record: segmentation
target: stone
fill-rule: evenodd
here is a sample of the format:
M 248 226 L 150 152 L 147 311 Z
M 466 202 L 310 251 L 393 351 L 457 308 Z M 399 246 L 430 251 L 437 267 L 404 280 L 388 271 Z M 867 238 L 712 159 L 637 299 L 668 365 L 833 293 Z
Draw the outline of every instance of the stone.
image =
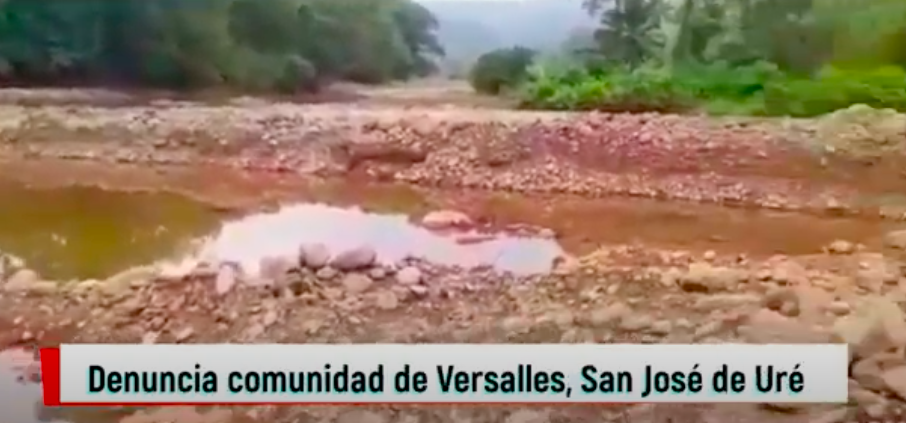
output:
M 630 307 L 623 303 L 617 303 L 601 308 L 592 311 L 589 316 L 589 322 L 594 326 L 602 326 L 610 324 L 610 323 L 622 320 L 625 316 L 629 315 L 632 311 Z
M 850 379 L 848 385 L 849 399 L 863 407 L 886 402 L 886 399 L 880 394 L 869 390 L 862 387 L 857 381 Z
M 770 310 L 779 311 L 784 308 L 785 305 L 789 303 L 796 303 L 798 308 L 798 299 L 795 293 L 792 289 L 785 287 L 775 287 L 768 290 L 762 298 L 762 305 Z
M 851 353 L 856 357 L 868 357 L 875 354 L 906 346 L 906 318 L 896 303 L 884 297 L 871 297 L 866 299 L 848 316 L 838 319 L 834 326 L 834 334 L 837 339 L 849 344 Z
M 22 269 L 26 266 L 24 260 L 18 257 L 8 254 L 6 254 L 0 251 L 0 283 L 2 283 L 5 279 L 13 274 L 17 271 Z
M 30 289 L 35 284 L 41 281 L 40 275 L 32 269 L 23 268 L 14 272 L 3 285 L 4 290 L 9 291 L 20 291 Z
M 770 272 L 770 279 L 780 284 L 791 285 L 799 285 L 807 283 L 808 279 L 808 271 L 799 263 L 792 261 L 784 261 L 774 266 Z
M 265 256 L 260 259 L 259 264 L 259 276 L 264 279 L 275 282 L 284 280 L 289 272 L 293 270 L 297 265 L 291 257 L 281 256 Z
M 136 284 L 152 280 L 159 275 L 159 269 L 153 266 L 139 266 L 122 271 L 106 279 L 103 283 L 105 285 L 117 288 L 126 288 Z
M 697 262 L 689 265 L 688 269 L 678 282 L 683 290 L 691 292 L 713 292 L 727 289 L 740 282 L 743 278 L 739 271 L 729 268 L 716 266 L 703 262 Z
M 373 281 L 368 276 L 357 273 L 349 273 L 344 276 L 341 283 L 348 292 L 352 294 L 360 294 L 368 290 L 373 285 Z
M 59 283 L 52 281 L 39 281 L 33 284 L 32 284 L 29 290 L 34 293 L 44 295 L 53 294 L 59 291 L 61 287 Z
M 219 267 L 217 275 L 215 279 L 215 292 L 220 295 L 225 294 L 232 290 L 238 281 L 239 277 L 238 267 L 230 264 L 224 264 Z
M 830 339 L 830 334 L 818 331 L 814 327 L 767 309 L 761 309 L 748 317 L 747 323 L 739 328 L 739 332 L 748 342 L 761 344 L 774 343 L 798 344 L 809 343 L 828 343 Z
M 683 273 L 679 268 L 672 267 L 660 273 L 659 281 L 661 285 L 667 288 L 673 287 L 677 285 L 679 280 L 683 277 Z
M 879 292 L 885 284 L 891 284 L 897 281 L 899 275 L 889 266 L 885 263 L 877 263 L 874 265 L 870 265 L 866 268 L 859 269 L 855 275 L 855 281 L 856 285 L 871 292 Z
M 669 335 L 673 328 L 673 324 L 668 320 L 660 320 L 653 323 L 649 329 L 649 333 L 650 332 L 657 335 Z
M 396 279 L 399 284 L 404 285 L 416 285 L 422 282 L 422 272 L 419 268 L 412 266 L 408 266 L 399 270 L 396 274 Z
M 351 249 L 343 252 L 334 257 L 330 262 L 330 266 L 342 271 L 348 271 L 359 270 L 371 267 L 375 262 L 377 258 L 376 250 L 368 246 L 362 246 L 357 248 Z
M 841 255 L 850 254 L 854 253 L 856 249 L 855 245 L 851 242 L 844 240 L 835 240 L 826 246 L 825 249 L 828 253 Z
M 901 400 L 906 401 L 906 365 L 901 365 L 884 371 L 880 376 L 886 386 L 887 390 L 893 393 Z
M 888 248 L 902 249 L 906 250 L 906 229 L 902 229 L 904 230 L 900 230 L 889 232 L 884 236 L 884 243 Z
M 452 210 L 441 210 L 430 212 L 421 219 L 421 225 L 427 228 L 437 230 L 458 227 L 466 227 L 472 225 L 472 219 L 464 213 Z
M 323 267 L 317 270 L 315 274 L 316 277 L 321 280 L 330 280 L 334 278 L 338 275 L 338 271 L 332 267 L 328 266 L 327 267 Z
M 375 280 L 381 280 L 387 277 L 388 273 L 387 269 L 380 266 L 371 268 L 368 273 L 369 277 Z
M 638 314 L 636 315 L 629 315 L 624 317 L 621 321 L 619 326 L 622 330 L 631 332 L 634 331 L 641 331 L 650 328 L 653 323 L 653 321 L 650 316 Z
M 306 267 L 315 270 L 322 268 L 330 262 L 331 254 L 327 246 L 321 243 L 316 243 L 312 244 L 306 244 L 299 247 L 299 266 Z
M 150 331 L 143 334 L 142 339 L 142 344 L 155 344 L 160 336 L 161 335 L 157 332 Z
M 186 327 L 178 332 L 174 335 L 174 339 L 178 342 L 180 342 L 184 341 L 188 339 L 194 335 L 194 329 L 191 327 Z
M 877 392 L 885 390 L 885 382 L 881 376 L 883 371 L 884 359 L 883 354 L 879 354 L 856 362 L 855 364 L 851 366 L 850 377 L 857 382 L 862 387 Z
M 429 290 L 426 286 L 420 285 L 414 285 L 412 286 L 408 286 L 408 288 L 416 298 L 423 298 L 429 295 Z
M 398 296 L 393 291 L 389 290 L 384 290 L 375 294 L 374 302 L 377 307 L 383 310 L 393 310 L 398 308 L 400 302 Z
M 758 296 L 754 294 L 727 293 L 725 294 L 720 294 L 701 296 L 695 300 L 694 308 L 700 311 L 710 311 L 718 309 L 733 309 L 758 304 L 762 299 Z

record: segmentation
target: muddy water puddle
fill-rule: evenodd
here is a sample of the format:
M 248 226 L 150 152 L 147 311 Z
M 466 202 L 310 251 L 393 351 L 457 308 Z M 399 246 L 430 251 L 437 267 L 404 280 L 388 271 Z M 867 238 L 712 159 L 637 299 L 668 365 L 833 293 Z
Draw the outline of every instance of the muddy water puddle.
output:
M 395 261 L 411 255 L 444 264 L 466 266 L 489 265 L 505 271 L 528 273 L 546 271 L 563 251 L 579 255 L 603 244 L 639 244 L 696 251 L 712 250 L 757 255 L 811 253 L 837 238 L 873 245 L 891 224 L 876 220 L 816 217 L 799 214 L 733 209 L 710 206 L 628 199 L 590 200 L 565 197 L 550 198 L 469 192 L 427 191 L 392 185 L 370 185 L 354 182 L 324 182 L 205 169 L 158 171 L 126 167 L 76 168 L 69 172 L 65 166 L 34 168 L 4 166 L 0 174 L 0 250 L 22 257 L 31 266 L 51 279 L 100 278 L 132 266 L 163 260 L 179 261 L 188 258 L 212 258 L 235 261 L 255 269 L 261 257 L 296 253 L 300 244 L 312 242 L 324 243 L 334 252 L 365 245 L 374 248 L 382 261 Z M 433 232 L 417 224 L 420 216 L 432 210 L 457 209 L 473 217 L 480 232 Z M 558 236 L 554 240 L 523 228 L 548 228 Z

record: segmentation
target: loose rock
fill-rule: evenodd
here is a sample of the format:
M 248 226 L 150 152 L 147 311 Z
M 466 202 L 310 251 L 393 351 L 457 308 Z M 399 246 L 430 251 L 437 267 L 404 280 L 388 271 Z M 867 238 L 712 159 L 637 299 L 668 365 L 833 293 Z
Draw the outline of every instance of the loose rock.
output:
M 259 264 L 259 273 L 261 278 L 275 282 L 283 280 L 287 275 L 296 265 L 291 257 L 275 256 L 268 256 L 261 258 Z
M 359 294 L 365 292 L 372 286 L 373 282 L 370 278 L 362 274 L 356 273 L 350 273 L 343 276 L 342 284 L 347 291 L 352 294 Z
M 902 249 L 906 249 L 906 229 L 889 232 L 885 235 L 884 240 L 885 245 L 891 248 Z
M 906 401 L 906 365 L 903 365 L 884 371 L 881 377 L 889 391 L 893 393 L 902 400 Z
M 318 270 L 315 275 L 318 279 L 323 280 L 330 280 L 334 278 L 338 275 L 338 271 L 332 267 L 328 266 L 329 267 L 323 267 Z
M 412 266 L 408 266 L 401 269 L 397 272 L 396 277 L 397 282 L 403 285 L 415 285 L 419 284 L 422 280 L 422 274 L 421 270 L 416 267 Z
M 452 210 L 441 210 L 428 213 L 422 218 L 421 223 L 424 227 L 431 229 L 444 229 L 456 227 L 464 227 L 472 225 L 472 220 L 466 214 Z
M 299 262 L 300 266 L 306 267 L 317 270 L 325 266 L 329 263 L 331 257 L 329 249 L 326 245 L 319 243 L 309 244 L 300 246 L 299 255 Z
M 383 310 L 391 310 L 396 309 L 399 305 L 399 299 L 393 291 L 389 290 L 383 290 L 375 294 L 375 305 L 379 308 Z
M 215 281 L 215 292 L 221 295 L 225 294 L 234 288 L 239 278 L 237 267 L 229 264 L 220 265 Z
M 760 344 L 769 343 L 787 343 L 791 344 L 808 343 L 826 343 L 830 341 L 830 334 L 820 332 L 800 321 L 792 319 L 770 310 L 762 309 L 749 316 L 746 326 L 740 327 L 739 331 L 747 341 Z
M 742 276 L 737 270 L 724 267 L 714 266 L 708 263 L 702 262 L 697 262 L 691 264 L 685 274 L 680 278 L 679 282 L 682 289 L 691 292 L 713 292 L 730 288 L 738 283 L 742 280 Z
M 39 274 L 33 270 L 25 268 L 16 271 L 10 276 L 3 286 L 6 291 L 18 291 L 30 289 L 34 284 L 39 283 L 41 279 Z
M 851 254 L 856 251 L 855 245 L 851 242 L 844 240 L 835 240 L 826 247 L 826 252 L 833 254 Z
M 342 271 L 348 271 L 359 270 L 371 267 L 375 263 L 377 256 L 376 251 L 372 248 L 368 246 L 364 246 L 345 251 L 339 254 L 330 261 L 330 266 Z
M 875 354 L 906 346 L 906 324 L 902 310 L 894 303 L 887 298 L 875 297 L 867 300 L 860 304 L 852 314 L 838 320 L 834 326 L 834 333 L 837 338 L 849 344 L 853 355 L 857 357 L 868 357 Z

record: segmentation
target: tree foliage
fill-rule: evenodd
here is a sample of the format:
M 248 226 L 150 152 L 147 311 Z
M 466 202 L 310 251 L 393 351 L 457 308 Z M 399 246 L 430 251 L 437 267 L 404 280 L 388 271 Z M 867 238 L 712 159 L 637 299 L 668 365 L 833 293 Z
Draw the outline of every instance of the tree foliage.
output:
M 438 24 L 429 12 L 411 0 L 43 0 L 0 0 L 0 76 L 9 84 L 119 84 L 187 88 L 226 84 L 243 88 L 293 90 L 315 88 L 317 80 L 350 79 L 365 82 L 378 82 L 424 74 L 431 70 L 434 58 L 444 53 L 434 36 Z
M 476 91 L 487 94 L 498 94 L 508 89 L 518 86 L 526 76 L 528 69 L 536 54 L 534 50 L 518 46 L 512 48 L 498 49 L 480 56 L 471 72 L 470 79 L 471 84 Z
M 597 32 L 597 59 L 593 67 L 587 63 L 559 68 L 534 66 L 522 91 L 525 106 L 560 109 L 593 109 L 617 111 L 666 111 L 705 110 L 716 113 L 810 116 L 825 113 L 857 103 L 906 111 L 906 2 L 899 0 L 584 0 L 584 8 L 599 18 L 600 26 Z

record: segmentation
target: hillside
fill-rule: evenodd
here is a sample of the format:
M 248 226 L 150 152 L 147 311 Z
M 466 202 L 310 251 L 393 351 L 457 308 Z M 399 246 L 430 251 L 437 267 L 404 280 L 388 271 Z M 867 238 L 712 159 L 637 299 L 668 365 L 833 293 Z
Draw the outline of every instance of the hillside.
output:
M 500 47 L 520 45 L 538 49 L 557 48 L 575 28 L 592 26 L 596 24 L 595 19 L 588 15 L 581 7 L 581 0 L 528 0 L 516 1 L 482 0 L 465 1 L 459 0 L 421 0 L 421 3 L 434 13 L 440 23 L 439 37 L 447 51 L 448 59 L 452 61 L 470 60 L 485 52 Z

